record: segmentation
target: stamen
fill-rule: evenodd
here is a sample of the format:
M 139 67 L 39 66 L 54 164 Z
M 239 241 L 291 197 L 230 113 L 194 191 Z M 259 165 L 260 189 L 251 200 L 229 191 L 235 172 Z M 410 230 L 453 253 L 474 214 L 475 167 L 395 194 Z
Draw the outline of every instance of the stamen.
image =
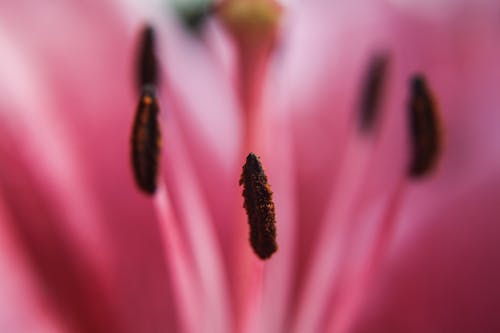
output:
M 277 250 L 275 220 L 275 210 L 272 198 L 272 193 L 260 160 L 254 153 L 250 153 L 247 157 L 243 170 L 239 184 L 243 186 L 244 207 L 248 216 L 248 222 L 250 226 L 250 242 L 254 251 L 260 259 L 268 259 Z
M 140 189 L 149 194 L 154 194 L 157 186 L 158 158 L 161 146 L 161 135 L 157 117 L 159 110 L 158 103 L 155 91 L 150 85 L 143 88 L 132 130 L 131 143 L 131 154 L 133 170 L 136 182 Z
M 409 169 L 410 177 L 418 178 L 429 173 L 436 164 L 441 145 L 440 127 L 436 107 L 431 93 L 423 76 L 419 75 L 415 75 L 411 81 L 411 99 L 409 105 L 409 120 L 412 150 L 412 158 Z
M 369 133 L 374 127 L 379 115 L 379 107 L 385 84 L 387 74 L 387 70 L 389 58 L 386 54 L 378 54 L 372 58 L 366 71 L 360 98 L 361 101 L 359 113 L 360 121 L 359 119 L 360 131 L 364 133 Z
M 154 31 L 151 25 L 147 25 L 143 30 L 141 34 L 140 46 L 138 55 L 137 76 L 137 85 L 140 90 L 142 90 L 142 87 L 146 85 L 151 85 L 156 86 L 158 83 L 158 65 L 156 56 L 155 51 L 155 44 Z

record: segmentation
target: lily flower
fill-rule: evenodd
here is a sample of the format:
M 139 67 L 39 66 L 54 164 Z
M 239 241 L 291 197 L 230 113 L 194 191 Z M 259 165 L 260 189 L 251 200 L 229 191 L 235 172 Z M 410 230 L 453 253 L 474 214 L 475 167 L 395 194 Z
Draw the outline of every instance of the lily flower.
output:
M 197 0 L 172 3 L 149 1 L 20 1 L 0 3 L 0 205 L 0 332 L 494 332 L 499 331 L 500 279 L 499 237 L 500 151 L 497 147 L 500 97 L 496 90 L 500 83 L 499 2 L 386 0 L 323 1 L 225 0 L 219 3 Z

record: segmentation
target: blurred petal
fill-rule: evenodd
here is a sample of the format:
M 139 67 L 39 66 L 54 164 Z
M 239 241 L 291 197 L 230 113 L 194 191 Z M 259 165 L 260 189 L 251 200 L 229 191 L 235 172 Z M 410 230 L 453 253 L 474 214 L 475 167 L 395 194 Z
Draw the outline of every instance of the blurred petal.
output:
M 500 276 L 500 270 L 497 246 L 500 229 L 497 222 L 500 212 L 496 203 L 499 193 L 500 180 L 498 174 L 494 177 L 488 176 L 478 185 L 465 191 L 452 200 L 442 200 L 438 209 L 420 209 L 420 213 L 400 219 L 406 225 L 395 243 L 387 262 L 383 265 L 366 294 L 357 316 L 351 322 L 353 332 L 433 332 L 441 331 L 468 332 L 478 330 L 482 332 L 497 332 L 500 328 L 500 322 L 494 310 L 499 307 L 500 292 L 496 282 Z
M 40 269 L 49 276 L 43 283 L 60 298 L 60 305 L 73 304 L 68 310 L 79 316 L 86 315 L 78 324 L 85 331 L 136 331 L 175 328 L 174 309 L 169 299 L 169 279 L 166 273 L 158 227 L 154 222 L 152 205 L 140 197 L 133 184 L 128 162 L 128 139 L 135 101 L 131 91 L 130 69 L 133 57 L 132 33 L 135 28 L 133 20 L 127 20 L 118 6 L 84 3 L 70 5 L 62 2 L 41 3 L 40 10 L 25 11 L 26 2 L 17 2 L 9 6 L 5 5 L 4 31 L 16 41 L 15 48 L 24 56 L 21 66 L 28 66 L 30 77 L 22 82 L 17 76 L 25 72 L 7 71 L 12 76 L 4 77 L 6 87 L 20 81 L 19 88 L 11 89 L 17 93 L 25 91 L 26 84 L 34 89 L 23 96 L 6 94 L 2 106 L 7 124 L 11 125 L 12 142 L 20 144 L 14 154 L 23 154 L 20 171 L 28 175 L 36 175 L 37 182 L 14 186 L 15 193 L 8 193 L 14 213 L 26 215 L 19 220 L 39 224 L 38 228 L 46 232 L 33 235 L 32 228 L 26 228 L 24 243 L 32 255 L 39 254 Z M 114 291 L 99 296 L 101 308 L 90 301 L 93 292 L 98 292 L 100 287 L 84 278 L 93 275 L 103 257 L 109 260 L 104 276 L 95 279 L 105 278 L 105 285 Z M 23 200 L 15 196 L 33 192 L 33 200 Z M 64 253 L 67 260 L 56 269 L 57 258 Z M 73 268 L 78 270 L 65 278 L 60 273 Z M 85 235 L 98 240 L 99 247 L 85 239 Z M 82 299 L 69 291 L 82 290 Z M 12 19 L 20 17 L 28 19 L 30 24 Z M 53 189 L 50 194 L 40 193 L 40 189 Z M 77 252 L 70 250 L 78 238 Z M 67 217 L 59 216 L 61 210 L 66 211 Z M 77 253 L 85 248 L 85 257 Z M 69 283 L 65 292 L 61 283 Z M 7 44 L 4 52 L 12 52 Z M 63 238 L 51 239 L 55 234 Z M 92 213 L 98 215 L 94 217 L 85 216 Z M 47 259 L 54 262 L 47 266 Z M 16 170 L 12 164 L 8 170 Z M 47 244 L 53 242 L 53 250 Z M 119 324 L 120 328 L 108 328 Z

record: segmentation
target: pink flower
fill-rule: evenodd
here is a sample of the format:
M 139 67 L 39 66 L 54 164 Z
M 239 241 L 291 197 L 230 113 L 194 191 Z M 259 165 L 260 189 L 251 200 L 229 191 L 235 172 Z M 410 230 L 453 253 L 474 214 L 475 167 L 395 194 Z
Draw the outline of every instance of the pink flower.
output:
M 495 0 L 418 2 L 407 0 L 283 2 L 280 6 L 268 0 L 227 0 L 193 32 L 188 32 L 165 3 L 30 1 L 0 3 L 0 226 L 1 332 L 497 332 L 500 324 L 496 311 L 500 301 L 500 260 L 496 245 L 499 239 L 500 150 L 496 146 L 500 79 L 499 6 Z M 153 197 L 142 193 L 135 184 L 130 164 L 130 133 L 139 98 L 134 70 L 141 29 L 147 21 L 155 28 L 156 53 L 160 66 L 158 90 L 162 143 L 157 189 Z M 238 181 L 245 158 L 251 150 L 260 156 L 274 195 L 278 251 L 267 261 L 258 260 L 248 242 L 248 226 Z M 417 178 L 408 176 L 408 167 L 413 155 L 407 118 L 412 92 L 409 82 L 418 72 L 423 76 L 437 107 L 443 139 L 435 167 Z M 375 121 L 369 130 L 360 131 L 358 111 L 369 65 L 378 55 L 386 62 Z M 245 8 L 230 8 L 238 1 Z

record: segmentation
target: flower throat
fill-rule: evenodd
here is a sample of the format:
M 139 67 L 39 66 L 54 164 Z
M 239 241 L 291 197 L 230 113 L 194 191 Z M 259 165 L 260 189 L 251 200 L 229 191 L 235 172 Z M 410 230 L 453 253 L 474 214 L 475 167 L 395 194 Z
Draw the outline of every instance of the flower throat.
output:
M 160 73 L 155 50 L 154 32 L 152 26 L 146 26 L 142 31 L 138 56 L 136 80 L 139 100 L 131 135 L 131 158 L 133 175 L 138 188 L 148 195 L 154 195 L 157 189 L 159 162 L 161 150 L 161 134 L 158 116 L 160 109 L 157 94 Z M 441 145 L 440 126 L 435 104 L 431 92 L 423 75 L 418 74 L 411 77 L 409 93 L 410 97 L 407 109 L 407 116 L 409 127 L 410 156 L 408 170 L 408 176 L 413 179 L 420 178 L 430 173 L 437 161 Z M 260 160 L 255 153 L 249 153 L 246 159 L 239 183 L 243 188 L 244 207 L 247 213 L 250 230 L 250 244 L 259 259 L 268 259 L 277 251 L 275 206 L 272 192 Z M 379 114 L 381 96 L 383 92 L 389 63 L 387 55 L 383 54 L 373 58 L 367 69 L 361 94 L 358 122 L 362 134 L 372 132 Z

